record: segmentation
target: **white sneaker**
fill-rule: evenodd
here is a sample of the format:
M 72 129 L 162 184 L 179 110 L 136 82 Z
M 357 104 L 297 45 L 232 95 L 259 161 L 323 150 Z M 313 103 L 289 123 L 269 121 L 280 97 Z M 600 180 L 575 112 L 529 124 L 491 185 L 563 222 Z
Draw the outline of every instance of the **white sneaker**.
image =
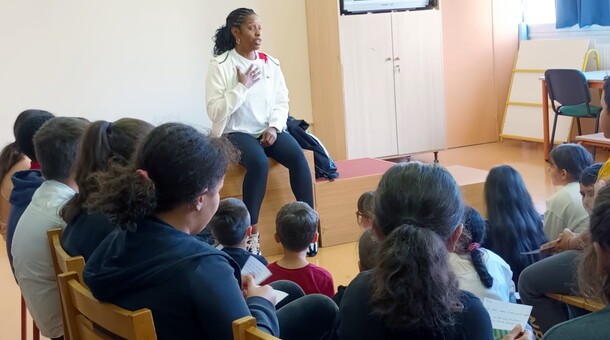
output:
M 256 255 L 262 255 L 260 248 L 259 239 L 259 233 L 254 233 L 246 239 L 246 250 Z

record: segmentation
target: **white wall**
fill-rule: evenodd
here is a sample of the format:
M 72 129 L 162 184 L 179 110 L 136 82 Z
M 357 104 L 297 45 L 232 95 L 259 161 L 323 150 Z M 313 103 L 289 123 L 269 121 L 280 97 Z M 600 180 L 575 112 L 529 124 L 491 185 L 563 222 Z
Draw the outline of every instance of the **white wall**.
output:
M 259 14 L 263 27 L 263 51 L 280 59 L 290 92 L 291 111 L 299 116 L 311 121 L 311 102 L 304 0 L 226 0 L 222 1 L 202 0 L 107 0 L 103 1 L 79 0 L 0 0 L 0 146 L 12 141 L 12 125 L 18 113 L 29 108 L 46 109 L 57 115 L 86 117 L 91 120 L 113 120 L 125 116 L 141 118 L 156 124 L 171 121 L 187 122 L 199 127 L 209 127 L 204 101 L 204 80 L 213 45 L 212 38 L 216 28 L 223 24 L 228 13 L 238 7 L 251 7 Z

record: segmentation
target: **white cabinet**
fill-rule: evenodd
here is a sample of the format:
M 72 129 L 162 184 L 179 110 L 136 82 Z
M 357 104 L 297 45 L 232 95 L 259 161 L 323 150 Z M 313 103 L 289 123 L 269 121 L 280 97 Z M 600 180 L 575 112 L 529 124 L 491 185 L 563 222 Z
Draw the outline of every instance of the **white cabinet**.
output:
M 442 52 L 442 28 L 440 12 L 436 10 L 340 16 L 339 21 L 340 43 L 340 57 L 343 70 L 343 79 L 345 114 L 344 118 L 347 158 L 384 157 L 445 149 L 445 120 Z

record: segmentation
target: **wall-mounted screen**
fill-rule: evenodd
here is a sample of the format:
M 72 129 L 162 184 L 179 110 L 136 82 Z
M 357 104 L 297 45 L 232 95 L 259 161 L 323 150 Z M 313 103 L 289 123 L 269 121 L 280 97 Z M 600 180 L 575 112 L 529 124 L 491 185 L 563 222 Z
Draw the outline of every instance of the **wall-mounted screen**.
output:
M 384 12 L 402 10 L 424 9 L 429 8 L 435 5 L 436 0 L 340 0 L 341 12 L 344 14 L 359 14 L 371 12 Z

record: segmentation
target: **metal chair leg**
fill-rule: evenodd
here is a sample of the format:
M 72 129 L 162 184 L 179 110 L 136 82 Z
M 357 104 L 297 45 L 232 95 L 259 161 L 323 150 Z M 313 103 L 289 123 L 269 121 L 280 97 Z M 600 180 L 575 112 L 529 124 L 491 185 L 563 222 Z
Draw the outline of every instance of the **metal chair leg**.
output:
M 549 148 L 549 153 L 550 153 L 554 146 L 554 141 L 558 116 L 559 115 L 555 114 L 552 131 Z
M 578 133 L 579 136 L 582 135 L 582 131 L 581 127 L 580 118 L 577 117 L 576 119 L 577 123 Z

